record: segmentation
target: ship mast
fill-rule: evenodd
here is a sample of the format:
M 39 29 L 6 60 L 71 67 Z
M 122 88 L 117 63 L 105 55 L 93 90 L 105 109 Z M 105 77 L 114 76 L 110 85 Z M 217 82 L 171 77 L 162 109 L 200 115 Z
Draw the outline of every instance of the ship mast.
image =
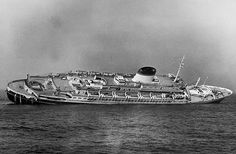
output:
M 177 73 L 174 80 L 175 83 L 177 79 L 181 70 L 182 67 L 183 69 L 184 64 L 184 60 L 185 56 L 184 55 L 180 63 Z
M 197 87 L 199 83 L 201 78 L 199 77 L 195 85 L 195 87 Z

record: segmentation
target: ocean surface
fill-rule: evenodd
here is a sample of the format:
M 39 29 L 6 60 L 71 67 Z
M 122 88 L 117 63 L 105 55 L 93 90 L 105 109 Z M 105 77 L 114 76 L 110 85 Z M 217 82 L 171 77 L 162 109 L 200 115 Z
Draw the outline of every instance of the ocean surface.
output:
M 17 153 L 111 153 L 138 153 L 142 154 L 149 153 L 204 153 L 208 154 L 213 153 L 236 153 L 236 95 L 231 96 L 219 104 L 191 105 L 8 105 L 9 101 L 0 101 L 0 154 Z

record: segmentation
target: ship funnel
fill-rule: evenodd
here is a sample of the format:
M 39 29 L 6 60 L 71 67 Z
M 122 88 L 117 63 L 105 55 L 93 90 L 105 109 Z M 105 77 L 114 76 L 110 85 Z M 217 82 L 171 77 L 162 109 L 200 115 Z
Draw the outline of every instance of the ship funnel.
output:
M 155 74 L 156 74 L 156 69 L 152 67 L 142 67 L 142 69 L 141 67 L 133 78 L 132 81 L 137 82 L 145 83 L 149 83 L 153 82 Z

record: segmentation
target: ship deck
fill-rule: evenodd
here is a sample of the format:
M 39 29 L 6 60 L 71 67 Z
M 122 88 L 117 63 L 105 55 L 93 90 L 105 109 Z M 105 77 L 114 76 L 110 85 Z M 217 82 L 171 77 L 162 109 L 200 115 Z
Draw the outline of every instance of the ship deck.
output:
M 68 76 L 71 78 L 78 78 L 88 80 L 93 80 L 95 76 L 98 78 L 103 78 L 106 82 L 106 83 L 101 90 L 108 90 L 114 88 L 121 88 L 133 91 L 137 90 L 140 91 L 146 92 L 150 91 L 155 92 L 182 92 L 182 90 L 180 90 L 179 85 L 173 82 L 173 80 L 166 75 L 157 75 L 158 83 L 145 84 L 143 83 L 139 85 L 143 87 L 141 88 L 137 86 L 133 86 L 134 82 L 132 81 L 133 75 L 134 74 L 123 76 L 125 76 L 126 82 L 125 84 L 117 84 L 114 80 L 115 75 L 111 74 L 107 73 L 107 75 L 104 75 L 104 73 L 101 73 L 96 75 L 95 73 L 93 74 L 86 73 L 82 74 L 71 73 L 69 74 L 59 74 L 52 76 L 53 75 L 43 76 L 32 76 L 31 75 L 30 80 L 38 82 L 43 85 L 44 85 L 45 90 L 41 91 L 36 91 L 36 93 L 47 93 L 48 90 L 50 94 L 51 92 L 49 91 L 55 91 L 60 88 L 60 91 L 66 91 L 70 92 L 75 91 L 76 88 L 70 85 L 69 83 Z M 54 87 L 50 85 L 46 84 L 47 83 L 49 79 L 52 79 L 53 83 L 55 85 Z M 83 87 L 79 87 L 80 90 L 86 89 L 93 90 L 93 88 Z

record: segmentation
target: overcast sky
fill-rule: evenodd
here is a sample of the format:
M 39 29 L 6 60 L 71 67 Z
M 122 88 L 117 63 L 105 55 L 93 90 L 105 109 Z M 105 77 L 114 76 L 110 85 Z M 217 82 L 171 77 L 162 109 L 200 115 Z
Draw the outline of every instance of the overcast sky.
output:
M 236 0 L 82 0 L 0 0 L 0 67 L 1 75 L 0 88 L 5 88 L 8 81 L 20 78 L 25 78 L 27 73 L 34 74 L 40 74 L 52 72 L 62 72 L 79 69 L 89 70 L 119 72 L 136 72 L 139 67 L 146 65 L 156 67 L 159 74 L 168 73 L 176 73 L 179 61 L 184 54 L 185 56 L 185 65 L 181 75 L 188 83 L 196 82 L 198 76 L 204 78 L 208 76 L 208 84 L 212 84 L 229 88 L 236 90 L 236 74 L 235 70 L 236 64 Z

